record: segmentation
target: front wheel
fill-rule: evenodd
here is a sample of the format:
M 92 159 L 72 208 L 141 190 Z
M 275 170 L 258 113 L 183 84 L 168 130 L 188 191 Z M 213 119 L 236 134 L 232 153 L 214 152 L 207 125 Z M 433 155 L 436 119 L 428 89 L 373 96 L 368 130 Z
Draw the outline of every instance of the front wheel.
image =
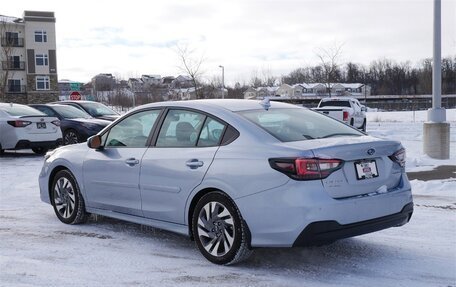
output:
M 85 222 L 88 216 L 85 210 L 85 205 L 76 180 L 69 170 L 60 170 L 55 176 L 51 187 L 52 189 L 50 195 L 51 201 L 56 215 L 61 222 L 68 224 L 76 224 Z
M 243 221 L 239 211 L 231 199 L 221 192 L 212 192 L 203 196 L 196 205 L 192 218 L 192 231 L 198 248 L 205 258 L 215 264 L 228 265 L 240 262 L 248 258 L 252 252 L 249 246 L 248 231 L 245 222 Z

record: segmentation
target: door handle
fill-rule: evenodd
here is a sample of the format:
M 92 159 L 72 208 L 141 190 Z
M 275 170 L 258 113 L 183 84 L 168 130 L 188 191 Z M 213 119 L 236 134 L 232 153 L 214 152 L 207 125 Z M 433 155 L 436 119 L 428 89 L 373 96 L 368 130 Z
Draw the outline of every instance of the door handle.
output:
M 195 169 L 203 166 L 204 164 L 204 162 L 202 161 L 197 160 L 199 159 L 192 159 L 188 161 L 187 160 L 186 165 L 192 169 Z
M 130 166 L 133 166 L 139 164 L 139 160 L 138 160 L 134 158 L 130 158 L 126 160 L 125 159 L 125 163 Z

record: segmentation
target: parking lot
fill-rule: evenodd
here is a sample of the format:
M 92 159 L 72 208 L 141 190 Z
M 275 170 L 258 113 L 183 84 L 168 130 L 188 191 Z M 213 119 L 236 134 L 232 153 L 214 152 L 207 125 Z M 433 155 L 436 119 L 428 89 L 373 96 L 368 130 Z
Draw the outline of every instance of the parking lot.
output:
M 328 246 L 305 248 L 281 248 L 257 249 L 251 258 L 241 264 L 229 267 L 217 266 L 208 262 L 198 251 L 193 242 L 182 236 L 148 227 L 102 217 L 92 217 L 85 225 L 63 225 L 55 216 L 51 206 L 40 201 L 37 178 L 44 158 L 27 151 L 7 152 L 0 159 L 0 286 L 214 286 L 446 286 L 456 286 L 456 182 L 455 177 L 427 181 L 411 180 L 415 206 L 415 210 L 410 223 L 400 228 L 392 228 L 378 232 L 336 242 Z M 408 161 L 414 164 L 427 165 L 429 160 L 420 155 L 419 138 L 411 136 L 420 129 L 419 124 L 409 124 L 406 134 L 402 130 L 403 123 L 385 123 L 380 121 L 370 125 L 370 132 L 376 135 L 386 134 L 401 137 L 408 151 Z

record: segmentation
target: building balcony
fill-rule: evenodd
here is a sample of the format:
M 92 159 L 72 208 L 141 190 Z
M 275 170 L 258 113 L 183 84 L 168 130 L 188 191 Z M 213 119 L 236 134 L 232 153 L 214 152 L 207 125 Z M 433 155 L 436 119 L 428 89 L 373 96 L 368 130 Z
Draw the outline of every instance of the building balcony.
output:
M 24 38 L 14 38 L 2 37 L 1 40 L 1 46 L 4 47 L 24 47 Z
M 25 62 L 23 61 L 2 61 L 2 69 L 5 70 L 25 70 Z
M 26 86 L 24 85 L 9 85 L 7 86 L 7 90 L 6 92 L 11 94 L 15 94 L 24 93 L 26 92 Z

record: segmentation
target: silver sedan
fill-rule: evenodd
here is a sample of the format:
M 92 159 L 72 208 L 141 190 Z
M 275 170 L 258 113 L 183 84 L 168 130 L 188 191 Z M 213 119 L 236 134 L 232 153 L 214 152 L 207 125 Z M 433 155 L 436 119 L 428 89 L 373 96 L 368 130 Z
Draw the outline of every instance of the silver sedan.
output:
M 410 185 L 404 170 L 406 152 L 399 142 L 374 138 L 334 119 L 305 108 L 275 102 L 242 100 L 201 100 L 192 101 L 155 103 L 139 107 L 120 118 L 83 144 L 61 147 L 47 154 L 39 179 L 42 200 L 52 205 L 59 220 L 70 225 L 85 222 L 89 213 L 97 214 L 168 230 L 189 236 L 208 260 L 217 264 L 231 264 L 245 260 L 256 247 L 289 247 L 327 244 L 339 239 L 363 234 L 407 223 L 414 212 Z

